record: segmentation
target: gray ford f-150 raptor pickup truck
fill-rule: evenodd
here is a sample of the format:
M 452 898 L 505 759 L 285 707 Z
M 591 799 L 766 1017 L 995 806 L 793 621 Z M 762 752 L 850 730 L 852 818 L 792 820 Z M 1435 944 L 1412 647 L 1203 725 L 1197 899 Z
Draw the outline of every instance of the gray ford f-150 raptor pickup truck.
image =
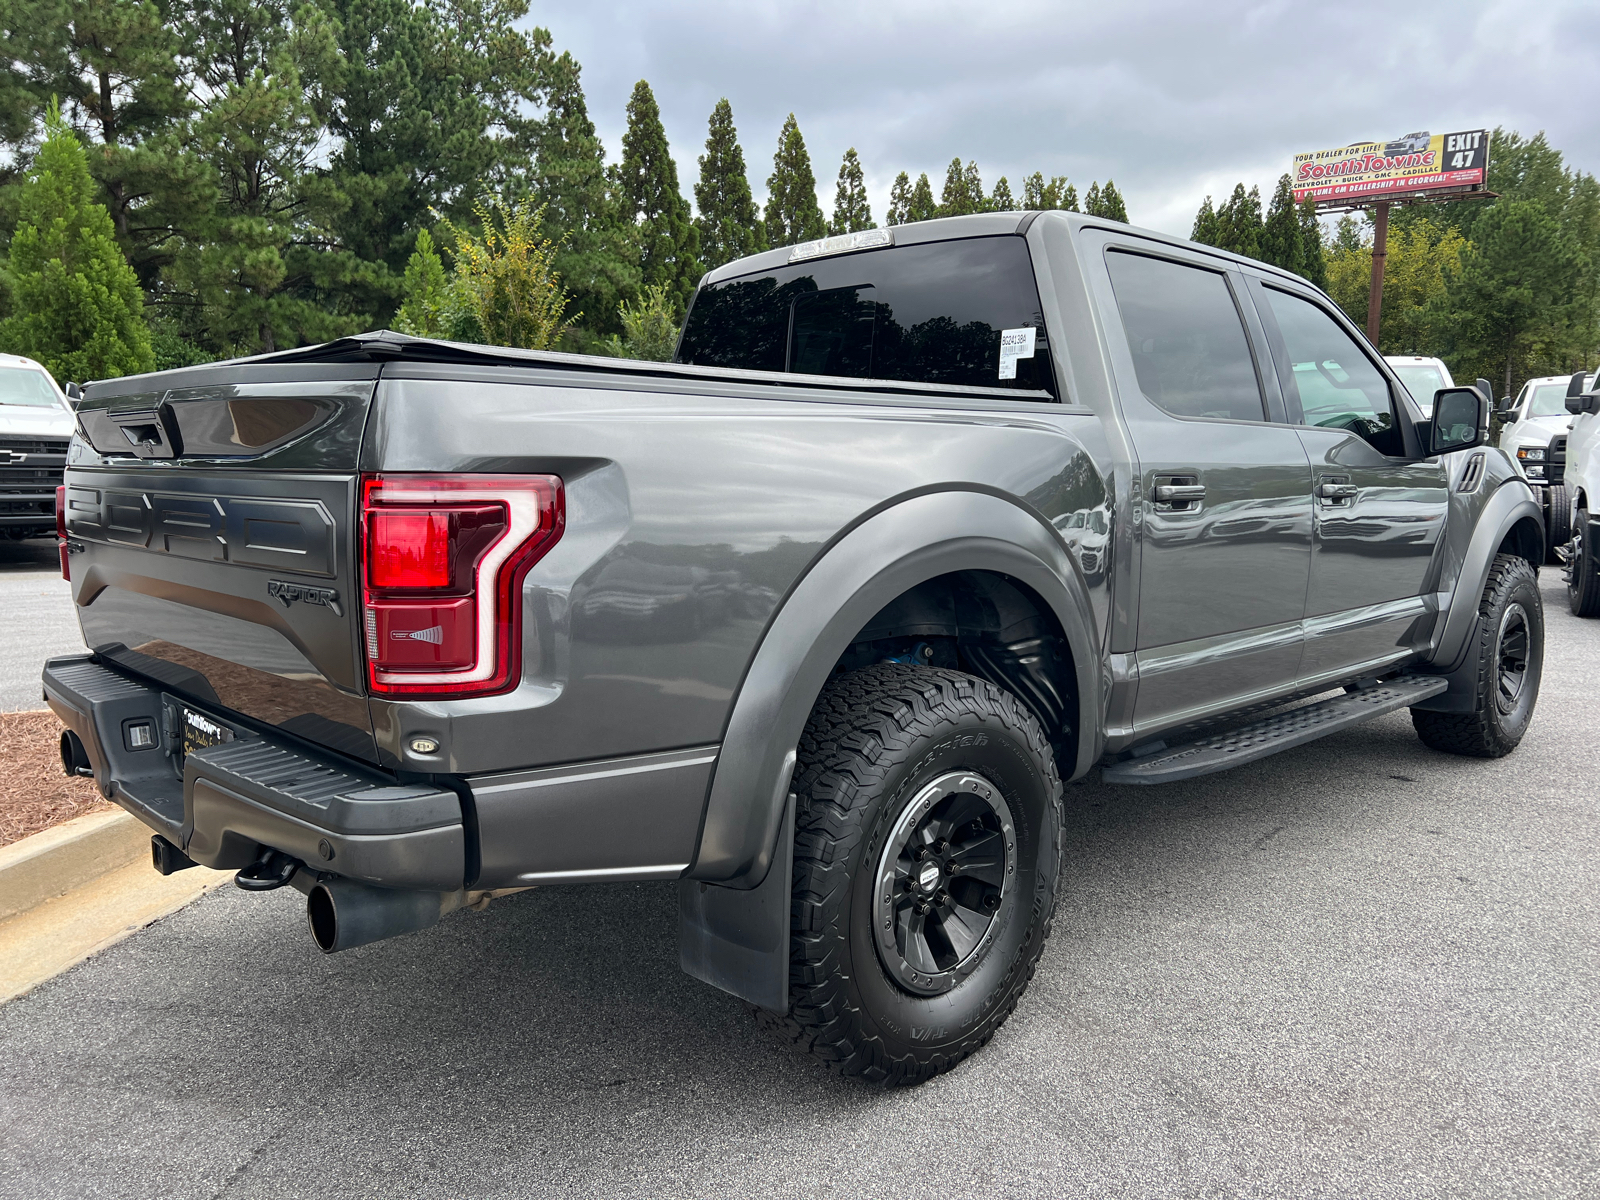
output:
M 767 1011 L 764 1020 L 849 1074 L 908 1083 L 948 1069 L 986 1041 L 1019 1001 L 1052 925 L 1067 780 L 1160 784 L 1230 767 L 1405 706 L 1430 747 L 1489 758 L 1510 752 L 1526 730 L 1539 684 L 1544 624 L 1534 573 L 1545 552 L 1538 504 L 1502 452 L 1485 445 L 1489 405 L 1475 389 L 1441 389 L 1427 419 L 1382 360 L 1321 292 L 1272 267 L 1112 222 L 1052 211 L 981 215 L 920 223 L 761 253 L 707 274 L 693 299 L 674 364 L 632 362 L 451 344 L 379 333 L 257 358 L 97 383 L 86 389 L 67 472 L 60 537 L 89 654 L 45 666 L 46 697 L 66 725 L 63 761 L 151 827 L 157 868 L 226 867 L 249 889 L 300 888 L 316 943 L 330 952 L 421 927 L 500 892 L 573 881 L 677 880 L 683 968 Z

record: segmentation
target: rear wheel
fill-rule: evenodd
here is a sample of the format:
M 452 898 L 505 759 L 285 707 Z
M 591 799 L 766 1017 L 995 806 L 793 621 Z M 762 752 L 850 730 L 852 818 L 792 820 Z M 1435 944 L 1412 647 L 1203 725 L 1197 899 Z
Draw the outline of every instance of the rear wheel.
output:
M 819 698 L 801 743 L 795 786 L 798 803 L 792 902 L 791 1003 L 788 1015 L 762 1014 L 764 1022 L 845 1074 L 895 1084 L 918 1083 L 949 1069 L 985 1044 L 1013 1010 L 1031 977 L 1049 932 L 1060 853 L 1061 786 L 1049 742 L 1037 719 L 1014 695 L 975 677 L 946 669 L 882 664 L 836 677 Z
M 1591 532 L 1587 508 L 1579 507 L 1573 521 L 1573 537 L 1569 543 L 1566 564 L 1566 575 L 1569 606 L 1574 615 L 1586 618 L 1600 616 L 1600 564 L 1596 560 L 1596 549 Z
M 1411 709 L 1414 729 L 1429 748 L 1465 756 L 1499 758 L 1515 749 L 1527 730 L 1536 702 L 1541 677 L 1544 634 L 1542 603 L 1533 569 L 1524 558 L 1503 554 L 1494 558 L 1481 600 L 1474 644 L 1476 677 L 1472 712 L 1439 712 Z
M 1546 562 L 1557 562 L 1557 548 L 1566 544 L 1571 537 L 1569 499 L 1564 485 L 1550 485 L 1548 489 L 1548 499 L 1546 509 Z

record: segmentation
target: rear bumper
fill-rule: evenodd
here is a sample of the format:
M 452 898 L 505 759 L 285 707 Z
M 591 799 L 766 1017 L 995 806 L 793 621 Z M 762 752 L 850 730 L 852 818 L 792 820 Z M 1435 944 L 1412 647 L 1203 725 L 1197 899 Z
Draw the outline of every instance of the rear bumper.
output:
M 454 891 L 466 885 L 467 843 L 460 799 L 454 791 L 429 784 L 404 784 L 360 771 L 250 730 L 233 726 L 234 740 L 189 753 L 179 773 L 178 698 L 140 680 L 119 673 L 88 656 L 53 659 L 43 669 L 44 692 L 51 709 L 83 742 L 99 790 L 203 866 L 236 870 L 254 861 L 264 846 L 279 850 L 318 869 L 382 887 Z M 137 726 L 154 726 L 154 745 L 135 749 Z M 203 713 L 226 727 L 225 717 Z

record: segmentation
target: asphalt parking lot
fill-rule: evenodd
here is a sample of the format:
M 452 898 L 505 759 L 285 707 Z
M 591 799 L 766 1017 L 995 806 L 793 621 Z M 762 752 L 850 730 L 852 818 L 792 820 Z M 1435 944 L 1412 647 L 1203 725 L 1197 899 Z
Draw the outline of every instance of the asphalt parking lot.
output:
M 918 1089 L 894 1092 L 842 1081 L 763 1036 L 743 1006 L 679 973 L 669 885 L 545 888 L 455 916 L 426 932 L 325 959 L 309 942 L 299 893 L 219 891 L 0 1010 L 0 1197 L 685 1196 L 1575 1197 L 1600 1195 L 1600 766 L 1594 722 L 1600 624 L 1570 618 L 1555 570 L 1542 575 L 1549 632 L 1543 693 L 1532 730 L 1516 755 L 1487 764 L 1429 752 L 1400 713 L 1225 775 L 1160 789 L 1070 788 L 1068 848 L 1056 931 L 1031 990 L 990 1047 L 956 1071 Z
M 0 641 L 0 712 L 42 709 L 40 670 L 46 658 L 85 651 L 82 639 L 70 602 L 70 584 L 61 578 L 56 544 L 53 538 L 18 542 L 0 541 L 0 607 L 5 635 Z

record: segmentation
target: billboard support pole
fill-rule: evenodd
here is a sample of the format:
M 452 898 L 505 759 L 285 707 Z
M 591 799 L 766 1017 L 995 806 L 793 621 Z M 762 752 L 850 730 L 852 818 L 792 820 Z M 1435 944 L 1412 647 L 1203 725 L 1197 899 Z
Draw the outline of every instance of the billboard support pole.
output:
M 1374 235 L 1367 321 L 1367 334 L 1374 347 L 1378 347 L 1381 315 L 1382 292 L 1387 253 L 1387 242 L 1390 204 L 1386 200 L 1374 204 Z

